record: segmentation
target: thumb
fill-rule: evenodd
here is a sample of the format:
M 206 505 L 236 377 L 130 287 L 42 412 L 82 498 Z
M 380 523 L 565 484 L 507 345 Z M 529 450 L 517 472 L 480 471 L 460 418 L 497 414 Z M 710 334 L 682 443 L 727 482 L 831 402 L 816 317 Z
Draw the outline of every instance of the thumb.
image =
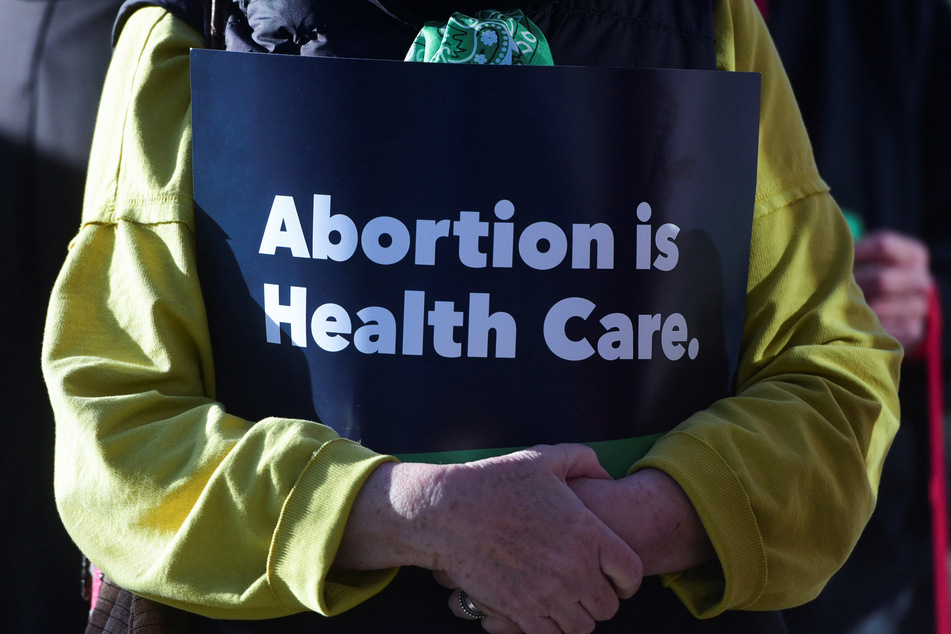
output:
M 601 465 L 594 450 L 585 445 L 577 444 L 562 444 L 554 446 L 554 449 L 561 451 L 564 462 L 564 470 L 561 475 L 565 480 L 582 477 L 601 479 L 611 479 L 611 477 Z

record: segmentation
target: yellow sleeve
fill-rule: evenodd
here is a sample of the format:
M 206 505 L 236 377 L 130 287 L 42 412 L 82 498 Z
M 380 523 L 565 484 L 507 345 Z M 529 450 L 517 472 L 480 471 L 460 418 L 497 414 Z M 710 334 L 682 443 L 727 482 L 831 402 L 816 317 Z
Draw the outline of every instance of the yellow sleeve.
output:
M 202 47 L 201 37 L 159 8 L 136 10 L 122 32 L 105 87 L 91 158 L 82 227 L 72 243 L 49 306 L 42 363 L 56 417 L 55 495 L 62 520 L 79 547 L 119 584 L 135 592 L 187 610 L 218 618 L 269 618 L 310 609 L 332 615 L 357 604 L 385 586 L 395 571 L 342 575 L 330 570 L 349 509 L 365 477 L 386 458 L 340 437 L 316 422 L 273 418 L 252 422 L 230 415 L 213 399 L 214 371 L 201 292 L 195 270 L 191 186 L 191 124 L 188 47 Z
M 695 615 L 708 618 L 728 609 L 767 610 L 793 606 L 811 600 L 846 559 L 873 509 L 884 457 L 898 426 L 897 384 L 901 349 L 883 330 L 852 279 L 852 244 L 846 223 L 816 170 L 809 143 L 792 92 L 763 21 L 751 0 L 720 0 L 715 13 L 719 70 L 762 73 L 762 100 L 758 168 L 744 334 L 736 395 L 694 415 L 663 438 L 635 468 L 659 467 L 677 480 L 694 503 L 716 550 L 720 563 L 664 578 Z

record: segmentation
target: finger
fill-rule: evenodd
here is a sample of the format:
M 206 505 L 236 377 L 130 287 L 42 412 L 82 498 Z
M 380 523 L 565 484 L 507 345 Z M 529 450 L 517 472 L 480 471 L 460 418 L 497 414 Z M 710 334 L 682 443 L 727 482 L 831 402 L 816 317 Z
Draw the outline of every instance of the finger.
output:
M 925 330 L 923 322 L 919 321 L 893 320 L 886 320 L 882 319 L 882 325 L 886 332 L 897 340 L 906 351 L 914 351 L 921 343 L 925 337 Z
M 467 620 L 481 620 L 481 618 L 472 614 L 472 612 L 487 614 L 479 605 L 460 589 L 456 589 L 451 594 L 449 598 L 449 607 L 453 614 L 458 617 Z M 469 608 L 468 612 L 463 608 L 464 602 Z M 468 601 L 465 600 L 468 596 Z
M 522 630 L 518 625 L 506 617 L 496 614 L 490 613 L 488 610 L 481 607 L 474 601 L 471 602 L 479 610 L 486 613 L 485 617 L 481 619 L 476 619 L 468 615 L 462 608 L 462 604 L 460 601 L 461 589 L 457 589 L 450 595 L 449 602 L 449 606 L 452 613 L 459 618 L 466 620 L 479 620 L 484 630 L 493 634 L 521 634 Z
M 923 323 L 927 320 L 929 303 L 927 297 L 918 295 L 910 296 L 885 297 L 869 299 L 869 305 L 882 321 L 891 320 L 898 320 Z
M 917 328 L 924 329 L 928 319 L 929 309 L 929 296 L 921 294 L 894 294 L 890 295 L 872 295 L 867 297 L 868 304 L 884 325 L 890 322 L 896 322 L 912 324 Z
M 584 444 L 567 444 L 554 445 L 552 449 L 561 453 L 562 460 L 564 460 L 563 469 L 559 474 L 564 480 L 579 477 L 585 477 L 601 479 L 610 479 L 610 475 L 601 465 L 594 450 Z
M 459 584 L 454 582 L 450 575 L 444 571 L 438 570 L 433 572 L 434 578 L 439 585 L 445 588 L 449 588 L 454 589 L 459 587 Z
M 558 634 L 562 631 L 552 619 L 545 617 L 539 617 L 531 619 L 520 625 L 500 615 L 495 614 L 479 605 L 477 601 L 469 597 L 471 604 L 476 609 L 487 614 L 483 619 L 476 618 L 466 613 L 460 600 L 460 596 L 464 591 L 457 589 L 449 596 L 449 607 L 451 612 L 459 618 L 472 621 L 480 620 L 484 630 L 496 634 L 518 634 L 524 631 L 534 634 Z
M 520 622 L 521 631 L 531 634 L 561 634 L 562 630 L 559 626 L 553 619 L 546 617 L 536 617 Z
M 901 268 L 896 266 L 865 265 L 860 267 L 856 267 L 853 272 L 855 279 L 867 297 L 875 297 L 881 295 L 928 295 L 934 282 L 929 270 L 913 270 Z
M 888 233 L 881 230 L 881 232 L 870 232 L 865 235 L 854 243 L 854 258 L 856 262 L 879 262 L 885 260 L 886 245 Z
M 875 261 L 897 263 L 916 263 L 927 268 L 929 251 L 927 245 L 917 238 L 889 230 L 879 230 L 868 234 L 855 244 L 855 258 L 856 262 Z
M 579 603 L 575 603 L 570 605 L 557 605 L 552 610 L 551 617 L 565 634 L 588 634 L 594 630 L 595 626 L 595 620 L 583 606 Z
M 522 634 L 522 628 L 507 618 L 491 614 L 481 621 L 482 629 L 491 634 Z
M 598 583 L 593 584 L 581 598 L 580 605 L 595 621 L 607 621 L 615 616 L 620 606 L 618 590 L 602 575 Z
M 599 551 L 599 562 L 601 571 L 613 585 L 617 596 L 623 599 L 629 598 L 635 594 L 641 585 L 643 574 L 643 564 L 639 556 L 618 537 L 612 532 L 613 539 L 607 539 Z

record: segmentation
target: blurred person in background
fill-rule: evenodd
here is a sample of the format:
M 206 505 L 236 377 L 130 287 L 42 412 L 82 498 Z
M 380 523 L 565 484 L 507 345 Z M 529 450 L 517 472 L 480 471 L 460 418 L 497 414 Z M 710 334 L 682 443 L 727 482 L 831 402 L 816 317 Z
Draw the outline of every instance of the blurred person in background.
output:
M 943 415 L 940 364 L 948 358 L 948 337 L 941 347 L 941 314 L 947 315 L 951 298 L 951 101 L 951 6 L 946 0 L 877 0 L 859 3 L 812 0 L 758 0 L 792 84 L 812 142 L 819 170 L 853 227 L 856 244 L 855 277 L 885 327 L 907 350 L 901 378 L 902 425 L 885 465 L 877 510 L 849 560 L 816 601 L 786 613 L 790 632 L 895 633 L 948 632 L 946 496 L 942 438 Z

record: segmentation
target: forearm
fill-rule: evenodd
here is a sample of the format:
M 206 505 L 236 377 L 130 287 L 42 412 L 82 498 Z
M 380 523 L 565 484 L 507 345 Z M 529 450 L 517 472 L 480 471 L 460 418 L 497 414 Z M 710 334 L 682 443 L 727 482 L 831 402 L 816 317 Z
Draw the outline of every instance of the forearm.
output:
M 725 609 L 783 609 L 812 599 L 847 557 L 874 506 L 881 465 L 898 423 L 897 372 L 901 356 L 896 342 L 886 336 L 849 276 L 851 256 L 846 225 L 826 193 L 818 192 L 754 220 L 744 348 L 739 366 L 737 394 L 695 414 L 661 439 L 637 466 L 660 468 L 676 480 L 693 501 L 716 550 L 719 568 L 701 567 L 668 581 L 697 615 L 711 616 Z
M 215 400 L 214 365 L 195 260 L 192 219 L 191 150 L 188 50 L 202 44 L 201 36 L 157 7 L 137 10 L 124 27 L 106 80 L 87 179 L 82 230 L 75 240 L 51 298 L 42 363 L 57 423 L 56 495 L 63 521 L 80 547 L 115 579 L 130 590 L 191 611 L 222 618 L 263 618 L 308 609 L 331 613 L 368 598 L 386 582 L 386 573 L 368 574 L 337 589 L 327 577 L 345 515 L 365 476 L 384 458 L 313 422 L 276 418 L 249 421 L 233 414 Z
M 811 599 L 847 556 L 874 505 L 881 465 L 898 423 L 896 384 L 900 352 L 865 304 L 851 276 L 852 248 L 847 226 L 816 170 L 809 142 L 790 87 L 763 21 L 752 3 L 729 0 L 715 4 L 719 70 L 758 72 L 762 77 L 759 153 L 744 331 L 735 395 L 696 413 L 660 439 L 635 468 L 660 468 L 681 486 L 693 503 L 716 551 L 718 565 L 703 565 L 665 579 L 695 616 L 710 617 L 731 609 L 782 609 Z
M 188 229 L 176 222 L 154 226 L 123 222 L 85 227 L 76 240 L 53 294 L 44 349 L 44 370 L 57 422 L 56 493 L 64 523 L 80 547 L 116 581 L 134 591 L 195 612 L 222 617 L 279 616 L 295 609 L 334 610 L 323 602 L 323 590 L 333 550 L 349 506 L 367 472 L 384 457 L 336 436 L 330 429 L 311 422 L 276 418 L 250 422 L 230 414 L 210 397 L 211 354 L 193 260 L 188 248 Z

